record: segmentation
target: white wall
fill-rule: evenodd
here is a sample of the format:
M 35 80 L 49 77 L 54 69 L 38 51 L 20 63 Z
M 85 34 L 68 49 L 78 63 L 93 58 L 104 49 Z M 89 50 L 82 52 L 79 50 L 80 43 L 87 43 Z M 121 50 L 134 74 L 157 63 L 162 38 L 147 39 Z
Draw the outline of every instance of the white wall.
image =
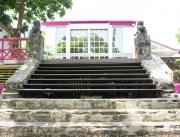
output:
M 45 50 L 51 51 L 55 51 L 56 47 L 55 43 L 56 45 L 56 27 L 47 27 L 43 30 L 45 33 Z
M 135 57 L 135 49 L 134 40 L 135 28 L 133 27 L 123 27 L 123 52 L 126 53 L 130 53 L 134 56 L 131 57 Z
M 134 39 L 135 29 L 134 27 L 126 26 L 116 26 L 122 28 L 122 39 L 123 53 L 121 54 L 127 53 L 128 55 L 128 57 L 133 57 L 135 56 L 135 52 Z M 56 28 L 59 28 L 56 26 L 52 26 L 54 27 L 44 27 L 43 29 L 45 33 L 45 50 L 51 51 L 55 51 L 56 47 L 57 49 L 56 45 L 58 36 L 56 36 Z M 79 28 L 87 28 L 87 26 L 98 28 L 108 28 L 108 25 L 106 24 L 100 24 L 100 25 L 95 27 L 94 24 L 89 25 L 85 24 L 80 25 L 74 24 L 76 25 L 70 25 L 69 27 L 76 29 Z M 60 28 L 62 28 L 61 26 Z

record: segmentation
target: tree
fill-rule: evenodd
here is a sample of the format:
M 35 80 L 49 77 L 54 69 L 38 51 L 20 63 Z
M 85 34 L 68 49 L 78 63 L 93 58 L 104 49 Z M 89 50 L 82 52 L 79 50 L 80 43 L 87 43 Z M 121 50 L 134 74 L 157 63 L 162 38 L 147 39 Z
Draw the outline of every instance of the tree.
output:
M 65 10 L 72 7 L 72 0 L 0 0 L 0 27 L 6 31 L 12 36 L 19 36 L 26 31 L 27 31 L 27 25 L 31 23 L 32 23 L 33 20 L 40 20 L 45 21 L 49 19 L 51 20 L 55 18 L 56 15 L 59 15 L 61 17 L 65 15 Z M 16 28 L 14 28 L 12 27 L 12 23 L 13 21 L 17 21 L 17 25 Z
M 176 37 L 178 41 L 179 44 L 180 42 L 180 31 L 179 29 L 179 33 L 176 34 Z

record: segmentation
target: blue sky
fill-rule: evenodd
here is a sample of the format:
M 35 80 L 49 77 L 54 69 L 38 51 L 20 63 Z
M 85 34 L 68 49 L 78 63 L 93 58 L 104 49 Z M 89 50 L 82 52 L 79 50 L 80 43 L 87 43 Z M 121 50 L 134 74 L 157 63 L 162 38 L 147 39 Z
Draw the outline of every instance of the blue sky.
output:
M 178 44 L 175 35 L 180 27 L 180 21 L 179 12 L 180 0 L 73 0 L 73 5 L 72 9 L 68 10 L 67 11 L 66 15 L 62 18 L 56 18 L 56 20 L 136 20 L 134 21 L 143 20 L 144 22 L 151 39 L 172 47 L 176 48 L 180 48 L 180 44 Z

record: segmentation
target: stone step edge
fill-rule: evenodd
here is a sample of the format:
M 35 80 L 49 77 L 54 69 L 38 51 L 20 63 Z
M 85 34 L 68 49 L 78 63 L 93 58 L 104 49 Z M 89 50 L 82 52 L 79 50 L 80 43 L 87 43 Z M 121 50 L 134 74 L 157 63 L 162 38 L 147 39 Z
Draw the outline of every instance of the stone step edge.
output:
M 6 109 L 2 108 L 1 110 L 0 108 L 0 113 L 7 112 L 60 112 L 64 113 L 62 112 L 73 113 L 83 113 L 87 112 L 92 113 L 90 112 L 95 113 L 102 113 L 107 112 L 111 113 L 116 112 L 114 113 L 120 112 L 118 113 L 124 112 L 128 112 L 126 113 L 121 113 L 124 114 L 133 113 L 138 112 L 135 114 L 139 114 L 150 113 L 154 114 L 154 112 L 165 113 L 165 112 L 171 114 L 175 114 L 180 113 L 180 109 L 173 109 L 175 108 L 171 109 L 117 109 L 119 108 L 115 109 L 45 109 L 47 108 L 43 109 L 44 108 L 38 109 L 18 109 L 8 108 Z
M 176 98 L 156 98 L 150 99 L 146 98 L 142 99 L 103 99 L 88 99 L 59 99 L 33 98 L 14 98 L 10 96 L 9 97 L 4 99 L 3 95 L 0 100 L 0 108 L 5 109 L 9 108 L 14 109 L 26 109 L 27 107 L 30 109 L 35 109 L 44 108 L 51 109 L 55 108 L 62 109 L 97 109 L 95 108 L 102 109 L 131 109 L 157 109 L 167 109 L 180 108 L 180 99 Z M 25 107 L 25 104 L 29 106 Z
M 41 132 L 44 135 L 48 134 L 49 135 L 53 134 L 54 137 L 54 133 L 58 134 L 58 136 L 65 133 L 69 136 L 73 134 L 73 137 L 75 137 L 76 133 L 82 133 L 82 131 L 84 135 L 91 134 L 96 135 L 96 133 L 100 133 L 102 135 L 112 135 L 119 135 L 119 133 L 125 132 L 127 136 L 128 135 L 134 135 L 143 136 L 148 134 L 157 133 L 162 133 L 166 136 L 166 133 L 173 133 L 171 134 L 176 135 L 179 137 L 180 133 L 180 122 L 110 122 L 106 123 L 96 122 L 83 122 L 79 123 L 71 122 L 31 122 L 25 122 L 1 121 L 0 124 L 0 135 L 4 135 L 3 136 L 8 134 L 13 135 L 21 135 L 21 137 L 25 137 L 22 135 L 42 135 Z
M 48 126 L 55 127 L 119 127 L 136 126 L 141 126 L 145 127 L 148 126 L 153 127 L 153 126 L 158 128 L 162 128 L 162 126 L 166 127 L 167 128 L 176 128 L 180 129 L 180 122 L 23 122 L 5 121 L 0 121 L 0 127 L 7 127 L 24 126 L 31 126 L 48 127 Z
M 89 98 L 83 99 L 52 99 L 48 98 L 49 99 L 47 100 L 47 98 L 14 98 L 15 99 L 11 98 L 13 99 L 4 99 L 1 101 L 32 101 L 30 100 L 35 101 L 67 101 L 67 102 L 70 101 L 87 101 L 85 102 L 92 101 L 162 101 L 160 102 L 167 101 L 173 101 L 177 102 L 178 100 L 180 103 L 180 98 L 137 98 L 129 99 L 125 98 L 117 99 L 100 99 L 102 98 L 98 99 Z M 7 92 L 3 94 L 5 95 L 6 93 L 9 94 L 19 94 L 17 93 L 11 92 Z

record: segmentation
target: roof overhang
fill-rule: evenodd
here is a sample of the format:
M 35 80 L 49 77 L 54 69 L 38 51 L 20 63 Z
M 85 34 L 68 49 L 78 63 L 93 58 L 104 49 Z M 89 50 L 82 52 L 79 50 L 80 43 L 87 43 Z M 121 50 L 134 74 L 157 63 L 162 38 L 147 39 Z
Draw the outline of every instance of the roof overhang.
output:
M 42 22 L 41 24 L 44 26 L 65 26 L 71 24 L 101 24 L 105 23 L 103 24 L 118 25 L 133 26 L 136 24 L 136 21 L 126 20 L 127 21 L 123 20 L 105 21 L 98 21 L 94 20 L 96 21 L 54 21 Z

